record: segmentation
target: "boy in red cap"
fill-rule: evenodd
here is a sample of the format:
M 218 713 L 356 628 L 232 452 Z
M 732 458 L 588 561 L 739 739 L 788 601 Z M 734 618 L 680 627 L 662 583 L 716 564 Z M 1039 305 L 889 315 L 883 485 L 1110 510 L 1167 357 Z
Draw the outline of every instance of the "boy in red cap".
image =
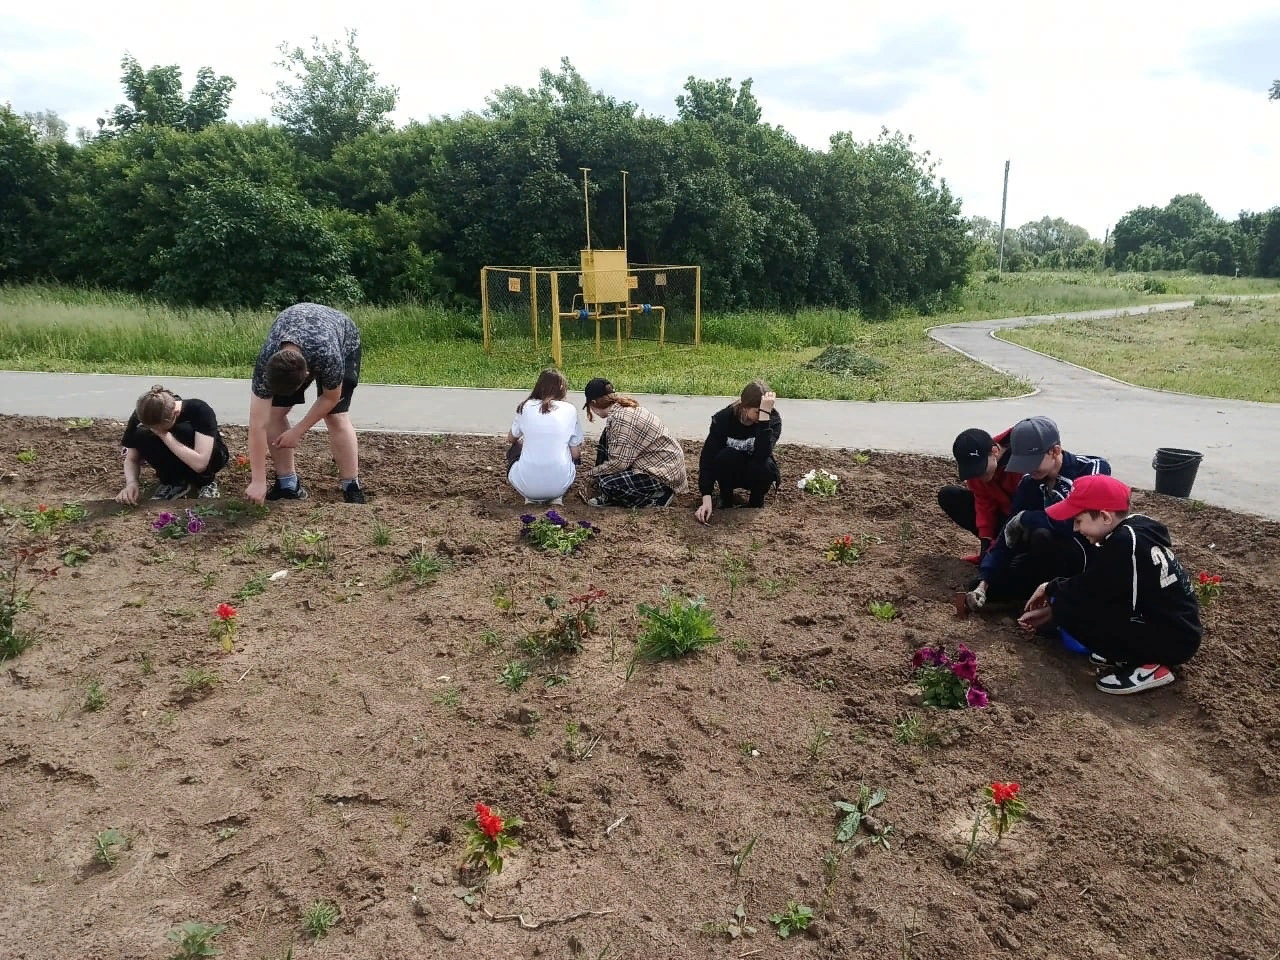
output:
M 1174 682 L 1175 676 L 1168 667 L 1186 662 L 1198 651 L 1202 634 L 1198 601 L 1187 575 L 1172 552 L 1167 527 L 1149 517 L 1130 514 L 1130 487 L 1105 474 L 1078 478 L 1067 498 L 1046 508 L 1050 520 L 1074 520 L 1074 530 L 1094 545 L 1085 572 L 1039 585 L 1018 622 L 1029 631 L 1053 624 L 1090 650 L 1095 663 L 1112 667 L 1112 672 L 1098 678 L 1097 687 L 1103 693 L 1125 695 L 1147 691 Z

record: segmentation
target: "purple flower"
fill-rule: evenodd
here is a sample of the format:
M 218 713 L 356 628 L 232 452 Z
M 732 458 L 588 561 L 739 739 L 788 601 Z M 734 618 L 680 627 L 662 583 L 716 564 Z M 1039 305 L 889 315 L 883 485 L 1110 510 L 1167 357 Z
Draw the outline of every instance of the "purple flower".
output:
M 919 669 L 925 665 L 938 666 L 946 666 L 949 662 L 942 647 L 923 647 L 918 649 L 912 657 L 912 669 Z
M 975 659 L 960 659 L 951 664 L 950 669 L 955 676 L 960 679 L 971 684 L 977 679 L 977 668 Z
M 975 708 L 980 708 L 988 706 L 989 702 L 989 697 L 986 691 L 975 684 L 970 686 L 966 694 L 966 700 L 969 706 Z
M 560 527 L 564 527 L 568 525 L 568 521 L 563 518 L 556 510 L 548 510 L 545 516 L 547 520 Z
M 188 534 L 194 534 L 199 533 L 204 527 L 203 521 L 197 516 L 191 515 L 188 520 L 186 527 Z
M 957 662 L 963 663 L 967 662 L 976 663 L 976 656 L 973 651 L 962 643 L 957 646 Z
M 172 513 L 166 511 L 161 513 L 152 524 L 152 529 L 158 531 L 168 526 L 176 521 L 176 516 Z
M 525 526 L 529 525 L 535 522 L 536 519 L 534 515 L 530 514 L 525 514 L 520 516 L 520 519 Z
M 593 530 L 593 524 L 588 520 L 580 520 L 578 523 L 581 528 L 589 530 Z

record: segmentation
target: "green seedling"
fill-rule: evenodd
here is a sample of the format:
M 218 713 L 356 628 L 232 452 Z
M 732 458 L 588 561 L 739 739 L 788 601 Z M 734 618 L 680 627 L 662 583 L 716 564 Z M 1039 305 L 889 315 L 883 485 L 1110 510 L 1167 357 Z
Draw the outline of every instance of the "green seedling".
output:
M 501 669 L 498 682 L 513 692 L 520 691 L 531 675 L 529 669 L 522 663 L 518 661 L 510 661 Z
M 107 699 L 105 691 L 99 681 L 94 680 L 87 687 L 84 700 L 83 707 L 86 712 L 96 712 L 104 708 L 107 703 Z
M 303 911 L 302 918 L 303 929 L 317 939 L 323 937 L 338 923 L 340 915 L 338 909 L 335 905 L 324 901 L 316 900 Z
M 199 960 L 209 957 L 220 956 L 225 952 L 213 945 L 213 940 L 227 929 L 227 924 L 206 924 L 193 921 L 189 921 L 166 934 L 166 939 L 178 945 L 175 951 L 168 960 Z
M 127 849 L 129 841 L 126 835 L 116 828 L 110 828 L 99 832 L 94 837 L 94 856 L 97 861 L 109 868 L 114 867 L 121 851 Z
M 371 527 L 370 538 L 372 545 L 380 547 L 390 545 L 392 537 L 391 528 L 380 520 L 375 520 Z
M 786 939 L 795 931 L 803 931 L 808 927 L 813 918 L 813 911 L 811 907 L 790 900 L 784 910 L 769 916 L 768 921 L 777 928 L 777 933 L 780 938 Z
M 888 601 L 878 602 L 873 600 L 869 605 L 870 612 L 879 620 L 883 622 L 887 622 L 891 621 L 897 617 L 898 613 L 897 609 L 893 603 Z
M 25 449 L 16 454 L 16 459 L 23 464 L 30 464 L 35 462 L 37 458 L 37 452 L 31 449 Z

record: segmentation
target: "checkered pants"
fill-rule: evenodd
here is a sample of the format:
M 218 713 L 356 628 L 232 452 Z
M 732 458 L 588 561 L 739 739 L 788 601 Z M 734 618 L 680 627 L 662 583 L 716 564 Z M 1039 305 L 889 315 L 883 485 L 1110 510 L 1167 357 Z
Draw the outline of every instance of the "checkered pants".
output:
M 626 471 L 620 473 L 596 477 L 599 494 L 607 504 L 626 507 L 641 507 L 653 505 L 668 496 L 673 491 L 651 475 L 641 472 Z

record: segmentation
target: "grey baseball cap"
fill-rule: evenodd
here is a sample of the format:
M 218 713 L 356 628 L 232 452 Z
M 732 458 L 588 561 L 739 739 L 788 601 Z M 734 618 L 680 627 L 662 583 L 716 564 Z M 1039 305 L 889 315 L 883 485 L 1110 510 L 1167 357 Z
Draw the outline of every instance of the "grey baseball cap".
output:
M 1045 456 L 1053 446 L 1060 443 L 1060 433 L 1057 425 L 1052 419 L 1045 417 L 1031 417 L 1020 421 L 1013 426 L 1009 437 L 1010 457 L 1006 468 L 1009 472 L 1020 473 L 1029 473 L 1037 469 Z

